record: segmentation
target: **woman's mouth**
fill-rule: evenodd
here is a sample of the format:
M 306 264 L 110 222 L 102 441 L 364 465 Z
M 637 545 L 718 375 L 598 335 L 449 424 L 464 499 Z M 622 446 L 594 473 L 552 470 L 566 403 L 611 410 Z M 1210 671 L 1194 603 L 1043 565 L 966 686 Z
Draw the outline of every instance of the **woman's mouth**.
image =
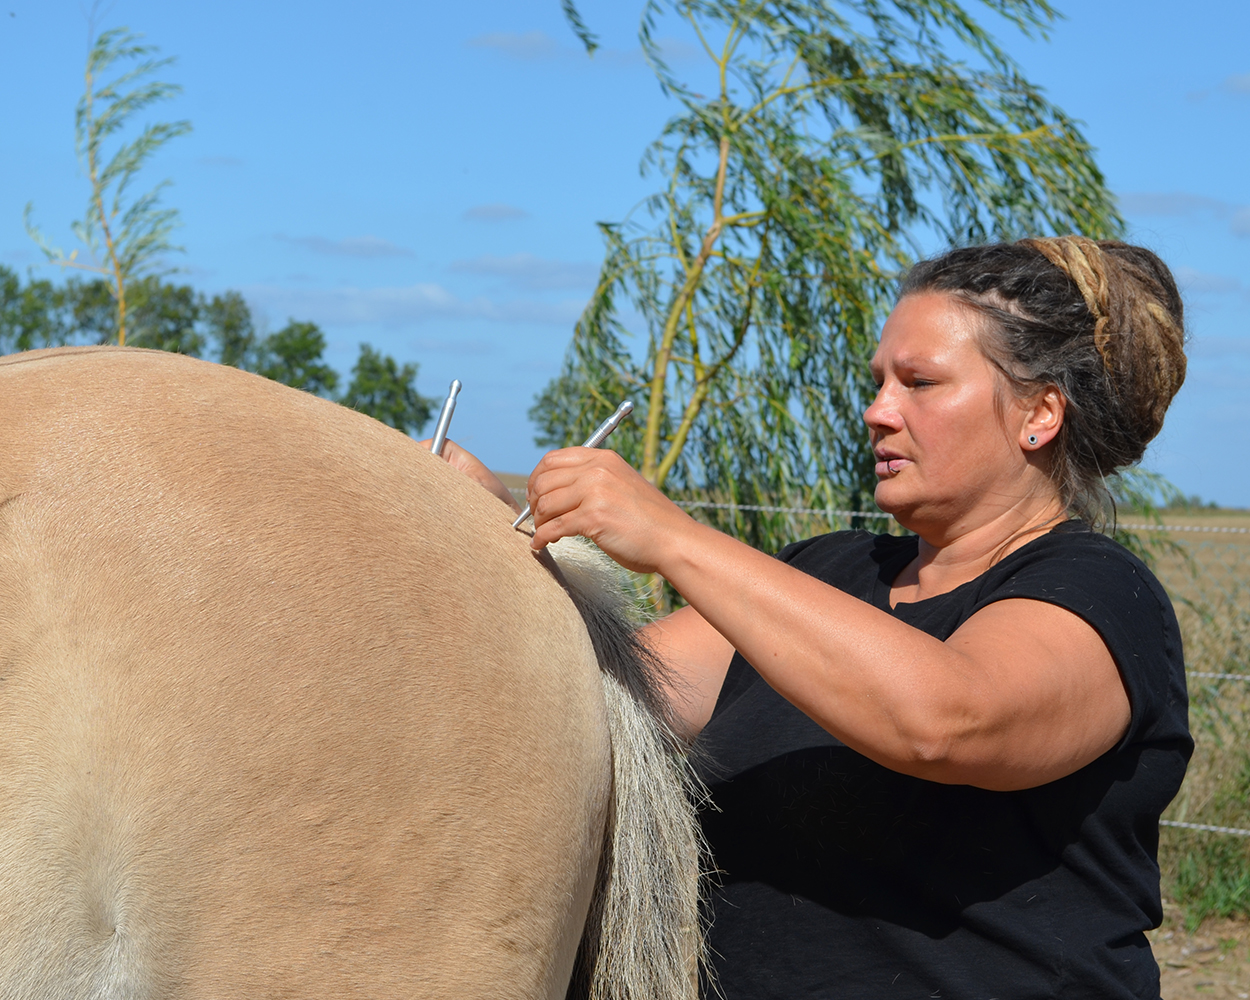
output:
M 875 474 L 882 479 L 893 477 L 911 464 L 911 460 L 895 456 L 885 456 L 875 464 Z

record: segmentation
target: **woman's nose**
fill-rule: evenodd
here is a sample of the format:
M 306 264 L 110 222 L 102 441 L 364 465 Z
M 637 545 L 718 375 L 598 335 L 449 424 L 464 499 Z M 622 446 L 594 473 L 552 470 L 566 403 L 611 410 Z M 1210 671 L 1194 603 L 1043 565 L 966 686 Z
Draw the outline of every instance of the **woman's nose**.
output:
M 901 428 L 901 419 L 887 386 L 883 385 L 878 391 L 873 401 L 866 409 L 863 414 L 864 423 L 871 428 L 879 428 L 892 430 Z

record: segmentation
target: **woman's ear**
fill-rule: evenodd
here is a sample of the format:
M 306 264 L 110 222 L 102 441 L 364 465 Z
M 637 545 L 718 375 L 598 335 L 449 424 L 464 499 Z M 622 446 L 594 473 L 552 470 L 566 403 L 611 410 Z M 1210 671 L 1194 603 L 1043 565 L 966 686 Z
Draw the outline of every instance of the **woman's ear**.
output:
M 1050 386 L 1032 400 L 1020 433 L 1020 447 L 1027 452 L 1036 451 L 1046 446 L 1058 433 L 1063 423 L 1067 400 L 1057 387 Z

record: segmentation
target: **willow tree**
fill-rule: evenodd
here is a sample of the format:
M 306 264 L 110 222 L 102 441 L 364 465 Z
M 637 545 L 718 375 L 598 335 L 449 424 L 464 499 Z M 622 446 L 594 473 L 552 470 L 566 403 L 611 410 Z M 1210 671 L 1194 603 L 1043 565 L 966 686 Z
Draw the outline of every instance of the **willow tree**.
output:
M 637 403 L 636 420 L 612 439 L 647 479 L 677 498 L 721 503 L 869 509 L 875 478 L 861 415 L 874 390 L 867 366 L 897 279 L 923 242 L 958 243 L 1076 230 L 1101 238 L 1121 231 L 1112 197 L 1077 124 L 1043 96 L 958 0 L 647 0 L 640 28 L 641 47 L 662 88 L 680 107 L 643 158 L 659 189 L 618 224 L 600 224 L 607 248 L 596 291 L 575 329 L 562 372 L 541 393 L 531 414 L 540 428 L 539 444 L 575 444 L 626 395 Z M 760 517 L 731 510 L 706 512 L 708 519 L 762 547 L 774 547 L 800 528 L 784 514 Z M 670 69 L 658 40 L 661 31 L 690 36 L 702 50 L 706 96 Z M 985 7 L 1026 33 L 1043 33 L 1056 14 L 1043 0 L 985 0 Z M 591 52 L 596 43 L 569 0 L 563 2 L 571 24 Z
M 134 138 L 109 148 L 133 117 L 158 102 L 171 98 L 182 89 L 177 85 L 149 78 L 174 60 L 155 58 L 157 50 L 123 27 L 102 32 L 90 46 L 84 72 L 84 92 L 76 110 L 75 133 L 77 156 L 90 188 L 85 216 L 72 224 L 72 231 L 88 250 L 88 260 L 54 247 L 32 223 L 33 205 L 27 204 L 25 213 L 26 229 L 52 263 L 103 275 L 108 282 L 116 319 L 117 343 L 125 345 L 135 298 L 132 287 L 141 279 L 158 277 L 165 254 L 180 249 L 169 241 L 178 217 L 175 209 L 160 206 L 160 191 L 170 183 L 165 180 L 141 195 L 132 190 L 138 174 L 153 154 L 170 140 L 191 130 L 189 122 L 149 123 Z

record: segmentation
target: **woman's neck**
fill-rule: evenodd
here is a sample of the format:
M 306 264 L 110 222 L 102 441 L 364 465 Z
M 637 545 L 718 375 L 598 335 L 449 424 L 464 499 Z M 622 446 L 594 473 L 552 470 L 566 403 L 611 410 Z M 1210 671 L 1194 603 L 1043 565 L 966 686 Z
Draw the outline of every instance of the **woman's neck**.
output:
M 1049 498 L 1044 502 L 1023 502 L 980 519 L 966 518 L 952 526 L 946 525 L 942 531 L 926 531 L 923 526 L 904 525 L 920 535 L 918 556 L 896 577 L 891 590 L 891 604 L 922 600 L 948 592 L 965 583 L 977 578 L 1010 553 L 1044 534 L 1066 519 L 1066 514 L 1058 498 Z

